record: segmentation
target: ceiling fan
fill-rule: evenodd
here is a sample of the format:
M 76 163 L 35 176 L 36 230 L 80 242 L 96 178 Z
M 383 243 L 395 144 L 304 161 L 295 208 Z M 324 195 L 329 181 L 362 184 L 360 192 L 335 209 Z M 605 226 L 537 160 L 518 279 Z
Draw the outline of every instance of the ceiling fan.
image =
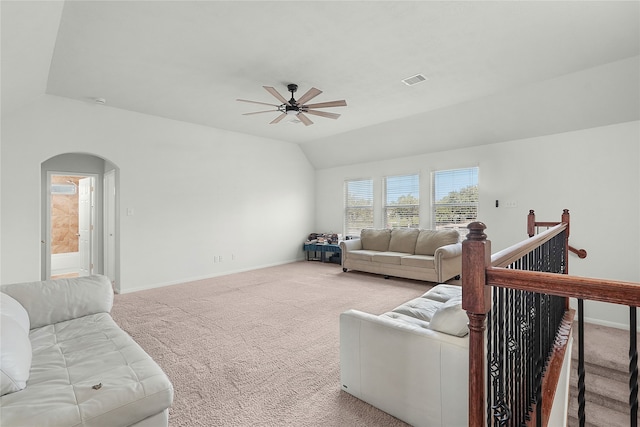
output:
M 313 87 L 304 94 L 298 100 L 294 99 L 294 94 L 298 88 L 298 84 L 288 84 L 287 88 L 291 95 L 291 99 L 287 101 L 275 88 L 268 86 L 263 86 L 268 92 L 281 102 L 279 105 L 256 101 L 237 99 L 237 101 L 273 106 L 277 109 L 246 113 L 242 115 L 250 115 L 271 112 L 278 112 L 282 113 L 269 124 L 276 124 L 288 116 L 296 116 L 306 127 L 314 123 L 305 114 L 310 114 L 333 119 L 337 119 L 341 115 L 334 113 L 315 110 L 318 108 L 325 108 L 345 106 L 347 105 L 345 100 L 334 101 L 311 104 L 305 104 L 323 92 Z

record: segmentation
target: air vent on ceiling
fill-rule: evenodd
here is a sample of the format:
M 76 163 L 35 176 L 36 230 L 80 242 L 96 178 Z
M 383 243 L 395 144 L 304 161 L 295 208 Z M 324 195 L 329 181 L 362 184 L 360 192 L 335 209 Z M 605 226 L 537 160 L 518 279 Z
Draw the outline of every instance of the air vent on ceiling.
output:
M 425 76 L 421 74 L 417 74 L 417 75 L 412 76 L 402 80 L 403 83 L 409 86 L 411 86 L 427 80 Z

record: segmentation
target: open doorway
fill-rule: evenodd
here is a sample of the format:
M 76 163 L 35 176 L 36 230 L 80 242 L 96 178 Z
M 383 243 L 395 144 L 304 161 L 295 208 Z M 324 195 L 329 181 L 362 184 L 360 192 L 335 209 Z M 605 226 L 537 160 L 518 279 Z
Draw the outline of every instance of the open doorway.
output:
M 110 278 L 117 293 L 120 289 L 118 196 L 119 170 L 117 166 L 104 158 L 84 153 L 65 153 L 50 158 L 41 164 L 42 202 L 41 241 L 42 245 L 41 258 L 41 276 L 43 281 L 51 278 L 72 277 L 93 274 L 104 274 Z
M 51 254 L 50 252 L 51 279 L 92 275 L 94 271 L 94 255 L 97 251 L 92 247 L 96 240 L 94 236 L 95 228 L 95 176 L 59 174 L 53 173 L 50 176 L 50 230 Z

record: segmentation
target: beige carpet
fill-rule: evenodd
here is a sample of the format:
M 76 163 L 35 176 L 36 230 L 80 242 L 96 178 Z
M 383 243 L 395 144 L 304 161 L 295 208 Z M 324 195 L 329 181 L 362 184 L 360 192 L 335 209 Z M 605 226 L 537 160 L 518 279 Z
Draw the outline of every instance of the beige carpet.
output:
M 291 264 L 152 290 L 116 296 L 112 313 L 115 319 L 163 368 L 173 383 L 175 390 L 174 404 L 170 411 L 170 426 L 406 426 L 402 422 L 341 391 L 339 380 L 339 314 L 352 307 L 372 313 L 382 313 L 426 292 L 432 284 L 353 272 L 343 273 L 339 265 L 314 262 L 298 262 Z

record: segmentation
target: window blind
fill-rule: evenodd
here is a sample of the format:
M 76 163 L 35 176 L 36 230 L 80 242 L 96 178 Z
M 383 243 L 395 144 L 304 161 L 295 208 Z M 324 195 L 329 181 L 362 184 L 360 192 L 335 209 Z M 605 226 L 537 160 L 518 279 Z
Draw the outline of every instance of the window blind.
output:
M 478 167 L 460 169 L 437 171 L 433 173 L 432 208 L 432 227 L 436 229 L 452 228 L 457 229 L 462 237 L 466 236 L 468 231 L 466 227 L 470 223 L 477 220 L 479 196 L 478 187 Z
M 345 181 L 345 226 L 344 230 L 346 235 L 359 236 L 362 229 L 369 228 L 373 228 L 373 179 L 363 179 L 361 180 L 349 180 Z
M 384 209 L 385 227 L 390 228 L 402 227 L 409 228 L 418 228 L 420 223 L 419 218 L 419 174 L 412 175 L 390 176 L 385 178 L 384 184 L 385 192 L 385 204 Z

